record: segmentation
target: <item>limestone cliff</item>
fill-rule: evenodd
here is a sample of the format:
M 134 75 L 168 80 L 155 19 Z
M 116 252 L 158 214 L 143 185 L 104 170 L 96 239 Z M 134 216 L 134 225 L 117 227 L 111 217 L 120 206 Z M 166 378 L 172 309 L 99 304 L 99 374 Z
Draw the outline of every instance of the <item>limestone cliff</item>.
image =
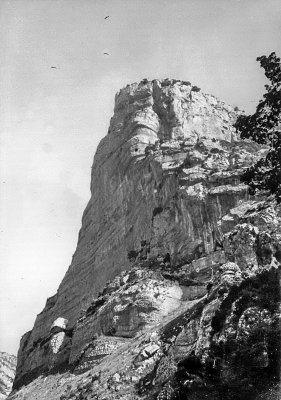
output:
M 16 366 L 16 357 L 7 353 L 3 352 L 0 352 L 0 399 L 2 400 L 6 399 L 12 388 L 12 386 L 15 374 Z
M 52 391 L 53 399 L 73 398 L 134 399 L 155 396 L 159 399 L 186 398 L 180 393 L 194 387 L 203 393 L 208 378 L 213 382 L 222 373 L 232 381 L 240 380 L 231 368 L 231 354 L 219 348 L 238 335 L 242 344 L 251 336 L 251 327 L 266 321 L 264 329 L 275 330 L 277 314 L 277 293 L 270 307 L 258 301 L 243 300 L 238 313 L 235 308 L 245 285 L 259 286 L 264 273 L 267 279 L 275 281 L 280 260 L 280 233 L 275 225 L 281 214 L 268 206 L 264 206 L 272 218 L 267 225 L 255 210 L 255 204 L 248 199 L 247 187 L 239 182 L 240 173 L 267 150 L 255 144 L 238 138 L 233 127 L 237 114 L 231 107 L 211 96 L 202 93 L 188 82 L 169 80 L 144 82 L 129 85 L 116 95 L 114 112 L 107 135 L 98 146 L 93 165 L 91 183 L 91 198 L 84 213 L 76 251 L 71 264 L 55 296 L 47 300 L 45 308 L 37 317 L 33 330 L 23 336 L 19 350 L 15 389 L 33 380 L 41 374 L 54 374 L 65 369 L 72 374 L 84 374 L 79 397 L 75 397 L 76 377 L 66 392 Z M 30 391 L 22 389 L 13 398 L 33 398 Z M 266 350 L 261 354 L 257 351 L 260 364 L 268 368 Z M 252 211 L 243 223 L 238 223 L 248 209 Z M 268 243 L 260 230 L 268 230 Z M 33 392 L 40 379 L 30 384 Z

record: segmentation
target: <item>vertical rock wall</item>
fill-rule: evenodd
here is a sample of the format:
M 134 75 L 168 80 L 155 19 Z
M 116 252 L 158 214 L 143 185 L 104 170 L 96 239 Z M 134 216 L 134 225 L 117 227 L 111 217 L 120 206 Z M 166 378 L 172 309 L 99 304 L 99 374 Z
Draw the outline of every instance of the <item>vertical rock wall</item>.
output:
M 84 212 L 76 250 L 69 268 L 55 296 L 47 300 L 44 310 L 37 316 L 33 329 L 23 336 L 20 346 L 15 387 L 20 386 L 44 371 L 69 365 L 73 338 L 81 312 L 88 307 L 108 281 L 120 273 L 145 260 L 155 260 L 167 257 L 172 267 L 187 264 L 208 256 L 221 247 L 222 235 L 234 226 L 234 220 L 226 216 L 239 202 L 247 198 L 247 188 L 238 180 L 242 170 L 260 156 L 262 151 L 257 145 L 239 140 L 233 127 L 237 114 L 231 107 L 209 95 L 193 90 L 190 83 L 172 80 L 156 81 L 129 85 L 116 95 L 114 112 L 107 135 L 98 146 L 92 169 L 91 186 L 91 198 Z M 54 328 L 54 322 L 59 319 L 64 323 Z

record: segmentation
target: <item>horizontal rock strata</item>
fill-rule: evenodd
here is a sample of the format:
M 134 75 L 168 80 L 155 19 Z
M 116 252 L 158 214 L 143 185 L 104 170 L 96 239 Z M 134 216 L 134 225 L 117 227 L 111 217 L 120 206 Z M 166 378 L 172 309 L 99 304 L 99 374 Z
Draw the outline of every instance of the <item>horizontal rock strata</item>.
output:
M 247 201 L 229 212 L 228 217 L 239 215 L 234 228 L 223 237 L 223 247 L 213 260 L 214 271 L 207 283 L 205 295 L 194 300 L 182 300 L 177 306 L 182 268 L 175 272 L 175 276 L 171 279 L 171 267 L 162 259 L 153 264 L 137 263 L 129 272 L 123 272 L 107 285 L 97 299 L 82 313 L 77 328 L 76 355 L 81 354 L 76 368 L 71 372 L 50 375 L 35 380 L 10 396 L 11 400 L 35 399 L 86 400 L 130 400 L 145 399 L 149 400 L 220 399 L 278 400 L 280 396 L 281 317 L 280 313 L 281 229 L 281 207 L 270 201 Z M 148 292 L 153 293 L 154 305 L 151 309 L 145 304 L 146 329 L 133 336 L 129 327 L 138 322 L 126 309 L 130 300 L 134 309 L 138 300 L 135 295 L 137 287 L 141 294 L 144 287 L 147 292 L 142 294 L 145 301 Z M 111 324 L 118 323 L 114 316 L 122 316 L 123 311 L 128 317 L 127 336 L 96 334 L 93 338 L 80 336 L 82 331 L 97 331 L 104 322 Z M 167 288 L 173 295 L 167 299 L 172 304 L 166 316 L 161 312 L 162 308 L 155 295 L 159 289 L 162 301 Z M 109 308 L 114 315 L 112 320 L 104 320 L 104 316 Z M 207 257 L 202 257 L 195 262 L 205 264 Z M 160 284 L 148 285 L 155 278 Z M 155 321 L 148 320 L 154 313 Z M 139 311 L 144 311 L 138 303 Z M 80 353 L 80 344 L 84 347 Z M 116 302 L 119 307 L 114 310 Z
M 239 140 L 233 127 L 238 114 L 232 108 L 214 97 L 200 92 L 188 82 L 168 80 L 127 85 L 116 95 L 114 112 L 107 135 L 98 146 L 92 169 L 91 186 L 91 198 L 84 212 L 76 250 L 69 268 L 55 296 L 49 298 L 43 311 L 37 316 L 33 329 L 23 336 L 19 350 L 17 372 L 14 388 L 18 388 L 40 374 L 71 367 L 84 370 L 93 366 L 96 361 L 115 354 L 139 334 L 165 321 L 193 302 L 207 295 L 208 285 L 227 260 L 234 263 L 244 255 L 245 263 L 255 263 L 255 255 L 249 256 L 250 243 L 233 250 L 231 242 L 224 248 L 224 235 L 232 230 L 245 210 L 239 208 L 248 199 L 247 188 L 240 181 L 240 173 L 267 150 L 251 142 Z M 195 341 L 194 332 L 201 324 L 198 316 L 187 335 Z M 225 279 L 237 273 L 230 268 L 224 272 Z M 204 315 L 220 305 L 210 303 L 210 311 L 205 310 Z M 202 331 L 202 342 L 198 347 L 203 348 L 206 334 Z M 194 344 L 183 351 L 196 350 Z M 179 343 L 185 343 L 185 338 L 179 339 Z

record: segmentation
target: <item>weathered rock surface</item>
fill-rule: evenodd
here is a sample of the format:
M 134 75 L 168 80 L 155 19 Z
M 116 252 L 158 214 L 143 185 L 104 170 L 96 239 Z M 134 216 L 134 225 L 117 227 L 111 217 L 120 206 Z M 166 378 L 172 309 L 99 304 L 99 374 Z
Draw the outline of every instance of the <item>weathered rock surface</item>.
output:
M 1 400 L 6 399 L 8 395 L 11 391 L 16 369 L 16 357 L 7 353 L 3 352 L 0 352 L 0 398 Z
M 280 208 L 273 204 L 249 199 L 246 186 L 240 183 L 239 174 L 266 150 L 255 144 L 238 138 L 233 127 L 236 117 L 235 110 L 213 97 L 197 91 L 187 82 L 168 80 L 156 81 L 127 86 L 116 95 L 114 115 L 107 135 L 98 146 L 93 165 L 91 187 L 92 195 L 84 213 L 76 251 L 71 264 L 55 296 L 48 300 L 44 310 L 37 317 L 33 330 L 23 336 L 19 352 L 15 390 L 43 374 L 53 374 L 34 381 L 10 397 L 14 399 L 35 399 L 36 395 L 43 399 L 137 399 L 141 398 L 174 399 L 229 398 L 240 390 L 242 371 L 249 385 L 248 398 L 262 392 L 259 387 L 253 389 L 254 377 L 261 375 L 265 390 L 276 391 L 270 377 L 276 376 L 277 363 L 271 339 L 278 337 L 278 306 L 280 255 Z M 255 349 L 250 356 L 250 376 L 245 369 L 247 352 L 252 342 Z M 55 374 L 66 370 L 62 376 Z
M 121 273 L 107 285 L 97 299 L 84 311 L 75 328 L 77 342 L 73 343 L 76 356 L 81 355 L 75 368 L 64 373 L 48 375 L 37 379 L 11 396 L 12 400 L 27 399 L 78 399 L 82 400 L 145 399 L 171 400 L 192 399 L 243 399 L 278 400 L 280 396 L 281 327 L 280 302 L 280 285 L 281 207 L 269 201 L 255 201 L 249 200 L 229 213 L 229 217 L 234 214 L 240 215 L 236 225 L 223 238 L 220 260 L 208 281 L 206 294 L 196 299 L 183 299 L 180 295 L 179 271 L 172 279 L 169 265 L 161 260 L 152 264 L 145 262 L 136 264 L 130 271 Z M 134 311 L 139 300 L 136 289 L 143 294 L 144 301 L 150 296 L 152 308 L 144 303 L 143 315 L 137 318 L 127 310 L 129 300 Z M 118 320 L 120 316 L 120 329 L 126 329 L 121 338 L 116 331 L 100 333 L 101 327 L 118 327 Z M 81 332 L 94 332 L 94 337 L 82 337 Z M 167 307 L 163 304 L 165 296 L 169 303 Z M 132 330 L 134 326 L 139 328 L 137 334 Z M 111 320 L 105 319 L 106 314 L 111 316 Z M 126 314 L 128 323 L 123 323 Z

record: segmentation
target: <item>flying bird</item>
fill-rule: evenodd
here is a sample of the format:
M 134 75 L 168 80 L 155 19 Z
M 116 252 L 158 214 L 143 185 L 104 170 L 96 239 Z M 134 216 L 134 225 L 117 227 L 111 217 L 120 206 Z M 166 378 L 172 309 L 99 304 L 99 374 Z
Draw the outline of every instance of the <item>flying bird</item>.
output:
M 109 55 L 109 53 L 105 52 L 102 54 Z
M 51 66 L 51 69 L 57 69 L 57 67 L 55 66 Z
M 109 18 L 109 14 L 108 16 L 104 17 L 104 19 L 105 19 Z

